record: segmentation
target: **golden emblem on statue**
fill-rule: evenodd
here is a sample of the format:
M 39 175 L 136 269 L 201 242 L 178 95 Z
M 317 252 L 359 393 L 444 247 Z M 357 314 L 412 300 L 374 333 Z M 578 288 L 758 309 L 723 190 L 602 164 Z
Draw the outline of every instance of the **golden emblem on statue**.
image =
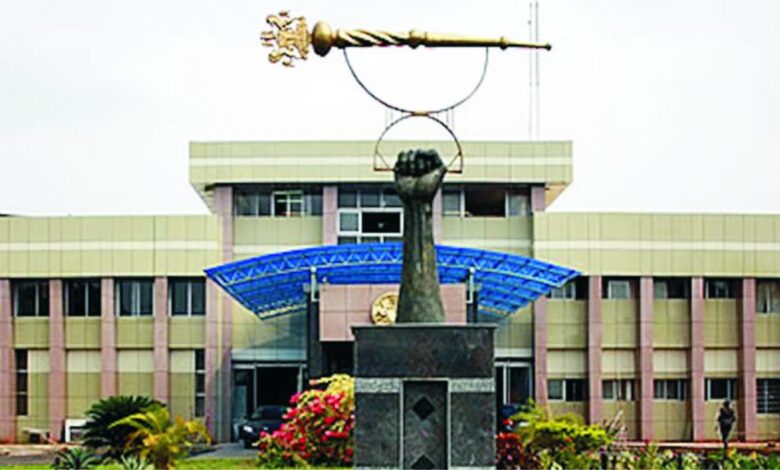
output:
M 397 316 L 398 294 L 393 292 L 387 292 L 376 298 L 372 304 L 371 315 L 372 322 L 377 325 L 391 325 L 395 323 Z

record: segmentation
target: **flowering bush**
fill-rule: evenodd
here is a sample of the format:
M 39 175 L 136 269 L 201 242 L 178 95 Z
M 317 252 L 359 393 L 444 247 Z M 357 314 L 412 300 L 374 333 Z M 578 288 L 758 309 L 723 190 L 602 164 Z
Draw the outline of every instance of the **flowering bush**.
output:
M 330 377 L 312 381 L 312 386 L 327 386 L 324 390 L 320 388 L 314 388 L 294 395 L 290 401 L 292 406 L 284 416 L 285 422 L 279 429 L 271 434 L 263 433 L 258 444 L 259 451 L 258 456 L 260 466 L 265 468 L 307 466 L 351 466 L 354 446 L 353 436 L 354 420 L 354 380 L 346 375 L 338 374 Z
M 536 468 L 537 466 L 535 461 L 530 454 L 526 453 L 518 436 L 513 433 L 499 433 L 496 437 L 496 460 L 495 464 L 498 469 L 511 469 Z

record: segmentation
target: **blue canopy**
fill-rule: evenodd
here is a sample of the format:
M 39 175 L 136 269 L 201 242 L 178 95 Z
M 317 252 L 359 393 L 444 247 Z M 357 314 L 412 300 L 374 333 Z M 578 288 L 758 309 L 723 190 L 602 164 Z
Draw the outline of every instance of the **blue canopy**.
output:
M 307 300 L 304 286 L 314 282 L 321 284 L 398 284 L 401 278 L 402 258 L 402 243 L 367 243 L 323 246 L 270 254 L 206 269 L 206 274 L 246 308 L 264 319 L 305 310 Z M 445 284 L 467 283 L 472 272 L 474 283 L 480 285 L 478 301 L 479 313 L 504 316 L 513 314 L 522 307 L 579 275 L 578 271 L 522 256 L 476 249 L 436 245 L 440 283 Z

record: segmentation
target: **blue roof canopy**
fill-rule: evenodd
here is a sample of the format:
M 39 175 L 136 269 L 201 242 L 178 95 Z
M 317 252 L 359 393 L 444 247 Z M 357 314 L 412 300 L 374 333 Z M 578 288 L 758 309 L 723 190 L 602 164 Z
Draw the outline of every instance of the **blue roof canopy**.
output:
M 317 284 L 398 284 L 401 278 L 402 258 L 402 243 L 368 243 L 324 246 L 270 254 L 206 269 L 206 274 L 246 308 L 264 319 L 305 310 L 307 299 L 304 287 L 316 279 Z M 445 284 L 466 283 L 473 271 L 473 282 L 480 285 L 478 301 L 480 314 L 507 316 L 579 275 L 578 271 L 522 256 L 476 249 L 436 245 L 440 283 Z

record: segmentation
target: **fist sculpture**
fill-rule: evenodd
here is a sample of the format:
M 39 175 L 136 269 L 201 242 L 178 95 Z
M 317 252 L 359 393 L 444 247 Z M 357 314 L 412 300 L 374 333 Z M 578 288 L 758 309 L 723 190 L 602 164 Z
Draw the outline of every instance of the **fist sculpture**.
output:
M 400 152 L 394 168 L 396 190 L 404 206 L 403 263 L 401 284 L 398 302 L 397 323 L 426 322 L 424 323 L 442 323 L 445 317 L 441 299 L 433 234 L 432 211 L 432 202 L 442 183 L 446 169 L 436 150 L 412 150 Z

